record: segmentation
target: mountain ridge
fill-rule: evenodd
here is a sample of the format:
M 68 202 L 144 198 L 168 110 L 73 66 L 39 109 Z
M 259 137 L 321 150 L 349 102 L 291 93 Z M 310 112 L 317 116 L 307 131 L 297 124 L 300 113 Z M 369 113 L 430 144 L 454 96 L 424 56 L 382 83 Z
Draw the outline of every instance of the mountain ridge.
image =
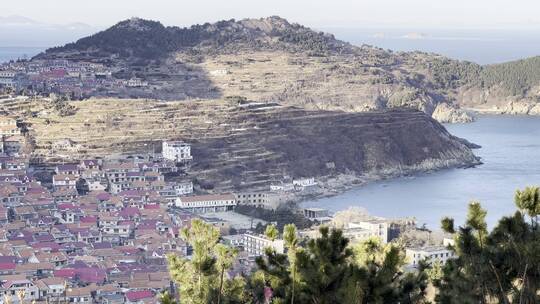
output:
M 198 69 L 198 76 L 220 70 L 227 74 L 233 69 L 235 79 L 248 77 L 241 69 L 235 69 L 235 65 L 247 65 L 235 59 L 253 60 L 266 54 L 270 63 L 276 56 L 287 56 L 286 61 L 274 66 L 276 71 L 287 69 L 289 74 L 280 80 L 288 85 L 265 88 L 261 95 L 253 94 L 253 89 L 241 91 L 230 89 L 230 84 L 216 77 L 205 75 L 223 95 L 243 95 L 256 100 L 268 100 L 315 109 L 327 109 L 349 111 L 366 111 L 405 106 L 419 109 L 430 115 L 435 115 L 441 122 L 468 122 L 473 118 L 461 108 L 473 108 L 478 110 L 506 112 L 526 108 L 528 114 L 540 113 L 540 106 L 536 106 L 540 90 L 536 91 L 535 87 L 540 85 L 539 59 L 531 58 L 503 64 L 483 66 L 470 62 L 454 60 L 440 55 L 422 52 L 394 52 L 368 45 L 356 46 L 337 39 L 333 35 L 317 31 L 276 16 L 258 19 L 228 20 L 187 27 L 164 26 L 160 22 L 135 18 L 122 21 L 106 30 L 64 46 L 50 49 L 35 58 L 40 59 L 65 58 L 75 60 L 96 60 L 111 65 L 122 66 L 125 75 L 134 75 L 129 73 L 134 65 L 151 67 L 155 70 L 163 70 L 166 65 L 183 64 L 182 73 L 190 69 Z M 265 75 L 252 75 L 258 72 L 252 70 L 246 82 L 259 83 L 265 81 L 271 70 Z M 183 99 L 185 94 L 162 94 L 158 92 L 153 96 L 143 96 L 161 99 Z M 152 79 L 151 73 L 138 72 L 138 76 L 159 83 L 161 79 Z M 209 95 L 189 95 L 190 99 Z M 290 65 L 296 65 L 295 69 L 290 69 Z M 326 85 L 333 82 L 333 87 Z

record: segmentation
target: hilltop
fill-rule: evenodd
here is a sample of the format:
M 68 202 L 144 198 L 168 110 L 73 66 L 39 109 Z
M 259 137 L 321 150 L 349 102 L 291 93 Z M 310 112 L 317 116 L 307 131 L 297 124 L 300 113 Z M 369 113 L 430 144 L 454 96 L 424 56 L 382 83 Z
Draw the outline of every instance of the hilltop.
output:
M 301 25 L 290 23 L 286 20 L 276 16 L 262 19 L 249 19 L 238 21 L 233 20 L 223 21 L 212 24 L 194 25 L 188 28 L 166 27 L 159 22 L 137 18 L 122 21 L 106 30 L 61 47 L 53 48 L 46 51 L 43 57 L 57 57 L 60 53 L 68 58 L 75 58 L 79 55 L 91 56 L 98 58 L 109 56 L 116 56 L 122 59 L 132 58 L 150 60 L 162 59 L 172 52 L 183 51 L 189 51 L 207 54 L 228 52 L 233 53 L 243 48 L 251 50 L 284 50 L 293 52 L 308 51 L 322 55 L 332 52 L 341 52 L 351 48 L 349 44 L 334 39 L 333 35 L 313 31 Z
M 103 63 L 113 68 L 116 78 L 140 77 L 153 85 L 153 90 L 119 97 L 139 97 L 171 100 L 219 98 L 237 95 L 260 101 L 268 101 L 301 106 L 307 109 L 323 109 L 359 112 L 406 106 L 421 110 L 442 122 L 466 122 L 472 119 L 462 108 L 501 113 L 516 113 L 539 114 L 540 107 L 536 105 L 540 73 L 538 57 L 505 64 L 485 66 L 450 59 L 440 55 L 417 52 L 394 52 L 367 45 L 357 46 L 336 39 L 333 35 L 316 31 L 276 16 L 258 19 L 230 20 L 187 27 L 167 27 L 156 21 L 134 18 L 120 22 L 108 29 L 64 46 L 50 49 L 35 58 L 40 59 L 66 59 Z

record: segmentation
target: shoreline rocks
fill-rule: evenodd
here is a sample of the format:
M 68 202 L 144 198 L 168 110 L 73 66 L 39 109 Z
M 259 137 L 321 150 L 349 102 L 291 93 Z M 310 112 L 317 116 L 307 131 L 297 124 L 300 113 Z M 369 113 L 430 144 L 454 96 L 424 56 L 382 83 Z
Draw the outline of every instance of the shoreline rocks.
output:
M 441 123 L 469 123 L 475 121 L 474 117 L 462 109 L 445 103 L 440 103 L 435 109 L 432 115 L 434 119 Z

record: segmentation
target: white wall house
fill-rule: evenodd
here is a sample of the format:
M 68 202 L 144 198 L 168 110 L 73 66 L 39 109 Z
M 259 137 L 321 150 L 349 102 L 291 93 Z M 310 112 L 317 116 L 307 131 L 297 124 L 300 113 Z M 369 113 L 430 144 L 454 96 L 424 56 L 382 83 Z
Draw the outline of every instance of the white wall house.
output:
M 53 176 L 53 185 L 55 189 L 67 188 L 68 189 L 76 189 L 76 185 L 78 178 L 78 177 L 74 175 L 57 174 Z
M 380 220 L 374 219 L 376 220 L 358 221 L 360 222 L 349 223 L 349 228 L 360 228 L 369 231 L 372 237 L 378 237 L 384 245 L 386 243 L 389 241 L 389 224 L 387 221 L 382 219 Z
M 267 247 L 273 248 L 277 253 L 284 253 L 285 249 L 284 248 L 284 241 L 280 239 L 277 239 L 273 241 L 262 235 L 244 234 L 243 245 L 245 251 L 252 255 L 259 256 L 264 255 Z
M 193 184 L 191 181 L 187 181 L 185 182 L 181 182 L 174 185 L 174 188 L 176 195 L 182 196 L 180 195 L 187 195 L 193 193 Z
M 204 195 L 198 196 L 178 197 L 175 202 L 176 207 L 195 213 L 219 212 L 222 211 L 232 211 L 237 204 L 234 194 L 220 194 L 218 195 Z
M 309 178 L 294 179 L 292 182 L 295 187 L 299 189 L 303 189 L 304 188 L 313 186 L 318 185 L 313 177 L 311 177 Z
M 278 183 L 280 184 L 276 184 L 270 185 L 270 190 L 273 191 L 280 191 L 285 192 L 294 191 L 294 185 L 291 183 Z
M 429 264 L 435 261 L 439 261 L 443 264 L 450 259 L 456 257 L 453 251 L 444 246 L 427 246 L 429 247 L 411 248 L 406 248 L 406 254 L 409 264 L 413 267 L 417 267 L 420 261 L 426 260 Z
M 191 149 L 191 145 L 187 143 L 180 141 L 162 141 L 162 154 L 165 159 L 177 162 L 180 162 L 192 160 Z

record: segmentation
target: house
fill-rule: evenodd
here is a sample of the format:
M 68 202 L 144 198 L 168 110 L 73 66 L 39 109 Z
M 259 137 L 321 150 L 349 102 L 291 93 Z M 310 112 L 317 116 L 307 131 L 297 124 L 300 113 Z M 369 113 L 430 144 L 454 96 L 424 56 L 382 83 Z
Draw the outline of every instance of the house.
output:
M 15 273 L 16 265 L 14 262 L 3 262 L 1 263 L 0 264 L 0 276 L 11 275 Z
M 63 278 L 53 277 L 50 277 L 35 281 L 35 283 L 39 290 L 39 297 L 41 300 L 45 300 L 49 302 L 49 303 L 60 302 L 64 296 L 66 289 L 66 282 Z
M 278 253 L 285 253 L 284 241 L 279 239 L 273 241 L 266 237 L 262 235 L 248 234 L 244 234 L 243 241 L 244 250 L 250 254 L 256 256 L 260 256 L 264 255 L 267 247 L 274 249 Z
M 379 238 L 383 244 L 384 244 L 390 241 L 389 236 L 390 224 L 387 220 L 383 219 L 372 219 L 374 220 L 358 221 L 360 222 L 349 223 L 348 228 L 353 228 L 351 229 L 357 228 L 364 229 L 370 232 L 371 236 Z
M 93 300 L 91 292 L 92 292 L 92 288 L 88 287 L 72 287 L 74 288 L 69 288 L 66 290 L 66 294 L 67 302 L 72 303 L 90 304 L 93 303 Z
M 292 183 L 297 190 L 302 190 L 308 187 L 314 186 L 317 185 L 317 184 L 314 178 L 312 177 L 308 178 L 294 179 L 292 182 Z
M 14 208 L 13 207 L 13 211 L 15 219 L 20 220 L 27 220 L 36 218 L 39 216 L 36 212 L 34 208 L 31 206 L 18 206 Z
M 186 181 L 184 182 L 180 182 L 176 183 L 173 187 L 177 196 L 181 196 L 188 195 L 193 193 L 193 183 L 190 181 Z
M 20 153 L 22 148 L 26 141 L 26 139 L 21 135 L 15 135 L 9 136 L 3 135 L 1 139 L 1 152 L 2 152 L 8 155 L 16 155 Z
M 303 213 L 306 218 L 310 220 L 315 220 L 320 222 L 324 222 L 332 220 L 327 209 L 317 208 L 305 208 L 304 210 L 303 208 Z
M 426 246 L 424 247 L 406 248 L 406 256 L 410 266 L 417 268 L 421 261 L 425 261 L 430 264 L 437 261 L 444 264 L 450 259 L 455 258 L 455 253 L 447 247 L 443 246 Z
M 223 241 L 223 243 L 231 247 L 237 248 L 239 247 L 243 247 L 244 245 L 244 235 L 240 234 L 236 234 L 238 235 L 229 235 L 221 236 L 221 238 Z
M 76 189 L 76 185 L 78 180 L 79 179 L 77 175 L 63 174 L 57 174 L 53 176 L 53 186 L 55 190 L 58 189 L 64 188 L 71 189 Z
M 295 187 L 292 183 L 281 182 L 281 183 L 274 184 L 270 185 L 270 191 L 279 192 L 289 192 L 294 191 Z
M 235 197 L 238 205 L 245 205 L 268 209 L 273 210 L 277 209 L 281 204 L 284 204 L 290 199 L 288 195 L 284 193 L 278 193 L 256 192 L 244 192 L 235 194 Z
M 78 176 L 79 174 L 79 168 L 77 164 L 63 164 L 61 165 L 57 165 L 55 169 L 55 173 L 58 174 L 67 175 L 71 175 Z
M 30 302 L 39 299 L 39 290 L 37 286 L 31 281 L 25 278 L 19 277 L 15 277 L 5 276 L 0 278 L 1 288 L 4 292 L 3 297 L 7 298 L 14 304 L 21 304 L 18 296 L 20 293 L 24 293 L 24 300 Z
M 198 196 L 178 197 L 175 202 L 175 206 L 181 209 L 196 213 L 218 212 L 223 211 L 233 211 L 237 204 L 235 196 L 232 194 L 220 194 L 216 195 L 202 195 Z
M 125 303 L 128 304 L 136 304 L 151 303 L 155 303 L 156 301 L 155 296 L 153 292 L 149 290 L 140 290 L 136 291 L 129 291 L 125 293 Z
M 21 134 L 21 130 L 18 126 L 18 122 L 17 118 L 10 116 L 0 116 L 0 136 L 8 136 L 19 135 Z
M 101 161 L 100 161 L 96 159 L 92 159 L 88 160 L 81 160 L 79 164 L 79 168 L 82 170 L 99 170 L 101 166 Z
M 105 181 L 104 183 L 102 179 L 86 179 L 86 183 L 88 191 L 105 191 L 107 188 L 107 184 Z
M 192 160 L 191 149 L 191 145 L 182 141 L 162 141 L 162 155 L 164 159 L 170 160 L 176 162 L 181 162 L 188 161 Z

